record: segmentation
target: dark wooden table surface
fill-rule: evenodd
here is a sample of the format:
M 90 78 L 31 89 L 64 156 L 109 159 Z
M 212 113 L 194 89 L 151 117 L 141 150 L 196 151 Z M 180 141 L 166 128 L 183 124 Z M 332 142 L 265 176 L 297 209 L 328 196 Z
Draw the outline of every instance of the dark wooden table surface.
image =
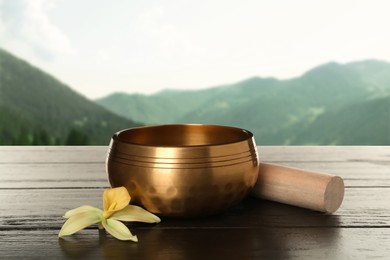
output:
M 390 147 L 259 147 L 260 156 L 262 161 L 336 174 L 344 177 L 346 188 L 344 202 L 336 213 L 330 215 L 254 198 L 248 198 L 235 207 L 223 213 L 209 217 L 187 220 L 163 219 L 160 224 L 130 224 L 129 228 L 138 236 L 139 243 L 119 241 L 100 231 L 94 226 L 64 239 L 58 239 L 57 234 L 63 222 L 62 215 L 69 209 L 86 204 L 101 208 L 102 191 L 109 186 L 106 176 L 104 163 L 107 147 L 100 146 L 84 147 L 26 147 L 0 146 L 0 259 L 24 258 L 49 259 L 73 258 L 94 259 L 249 259 L 390 259 Z

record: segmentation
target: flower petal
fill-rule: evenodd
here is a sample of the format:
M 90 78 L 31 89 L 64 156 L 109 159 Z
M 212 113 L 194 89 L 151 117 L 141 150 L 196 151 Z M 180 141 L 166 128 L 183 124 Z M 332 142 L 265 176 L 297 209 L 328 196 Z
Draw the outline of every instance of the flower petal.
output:
M 120 240 L 130 240 L 135 242 L 139 242 L 136 236 L 132 235 L 130 231 L 124 224 L 119 221 L 112 219 L 103 219 L 102 224 L 108 233 L 109 233 L 116 238 Z
M 95 207 L 87 205 L 85 205 L 74 209 L 67 211 L 63 217 L 65 218 L 69 218 L 80 213 L 85 212 L 91 212 L 102 213 L 102 210 L 99 209 Z
M 100 222 L 102 219 L 101 214 L 98 213 L 93 211 L 89 211 L 87 212 L 82 212 L 71 217 L 64 223 L 60 231 L 58 236 L 60 237 L 64 236 L 71 235 L 91 225 Z
M 129 205 L 127 206 L 121 210 L 116 212 L 111 215 L 110 219 L 113 219 L 123 221 L 133 221 L 149 223 L 157 223 L 161 222 L 160 218 L 144 209 L 140 207 L 133 205 Z
M 130 196 L 126 188 L 124 187 L 119 187 L 117 188 L 107 189 L 104 191 L 103 198 L 103 206 L 104 212 L 103 214 L 104 218 L 109 218 L 113 213 L 122 209 L 128 205 L 129 205 L 130 200 Z

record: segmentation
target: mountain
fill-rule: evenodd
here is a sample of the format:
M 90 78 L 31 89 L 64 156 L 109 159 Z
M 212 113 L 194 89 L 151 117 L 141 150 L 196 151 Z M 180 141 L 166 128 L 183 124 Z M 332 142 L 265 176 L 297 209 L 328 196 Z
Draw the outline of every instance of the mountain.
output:
M 118 130 L 139 125 L 133 121 L 115 114 L 82 96 L 50 75 L 5 51 L 0 49 L 0 144 L 108 144 L 112 134 Z
M 117 93 L 100 99 L 96 101 L 108 109 L 123 116 L 136 119 L 147 124 L 186 123 L 203 123 L 228 125 L 246 128 L 254 133 L 258 144 L 265 145 L 282 145 L 286 144 L 297 145 L 310 144 L 333 145 L 343 145 L 390 144 L 390 99 L 390 64 L 382 61 L 374 60 L 366 60 L 344 64 L 332 62 L 316 67 L 299 77 L 287 80 L 254 77 L 234 84 L 195 91 L 180 91 L 176 90 L 164 91 L 151 95 L 133 95 L 122 93 Z
M 111 111 L 120 115 L 148 124 L 154 124 L 173 123 L 185 120 L 192 117 L 196 114 L 200 114 L 200 107 L 211 111 L 223 109 L 227 103 L 245 103 L 252 99 L 246 92 L 258 87 L 266 87 L 272 85 L 277 81 L 273 79 L 260 80 L 259 78 L 252 78 L 241 82 L 225 86 L 220 86 L 202 90 L 191 90 L 187 91 L 169 90 L 165 90 L 153 95 L 115 93 L 95 101 Z M 221 102 L 217 101 L 221 98 Z M 207 111 L 202 112 L 207 114 Z
M 390 145 L 390 94 L 388 96 L 353 104 L 339 109 L 335 109 L 321 115 L 307 127 L 302 127 L 300 132 L 291 139 L 291 144 L 298 144 L 303 142 L 315 144 L 338 144 L 342 143 L 349 144 L 372 145 Z

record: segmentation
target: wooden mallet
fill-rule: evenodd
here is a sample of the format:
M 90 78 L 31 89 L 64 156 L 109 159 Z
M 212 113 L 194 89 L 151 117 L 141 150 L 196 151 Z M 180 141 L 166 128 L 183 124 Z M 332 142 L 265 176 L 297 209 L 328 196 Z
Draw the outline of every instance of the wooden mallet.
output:
M 323 173 L 314 172 L 267 163 L 260 163 L 260 167 L 258 179 L 252 191 L 252 195 L 265 199 L 278 202 L 314 210 L 329 213 L 333 213 L 339 208 L 343 200 L 344 194 L 344 183 L 341 177 Z

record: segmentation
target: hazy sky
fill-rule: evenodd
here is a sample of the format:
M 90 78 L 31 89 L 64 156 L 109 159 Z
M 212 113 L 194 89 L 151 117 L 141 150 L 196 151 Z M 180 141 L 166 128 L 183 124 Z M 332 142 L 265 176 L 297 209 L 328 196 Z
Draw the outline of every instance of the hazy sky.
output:
M 209 0 L 205 1 L 183 0 L 114 0 L 0 0 L 0 43 L 2 47 L 53 75 L 87 97 L 94 98 L 116 91 L 151 93 L 166 88 L 188 89 L 209 87 L 238 81 L 253 76 L 287 78 L 298 76 L 314 66 L 330 61 L 345 62 L 373 58 L 390 61 L 390 1 L 369 0 L 365 1 L 353 0 L 283 0 Z

